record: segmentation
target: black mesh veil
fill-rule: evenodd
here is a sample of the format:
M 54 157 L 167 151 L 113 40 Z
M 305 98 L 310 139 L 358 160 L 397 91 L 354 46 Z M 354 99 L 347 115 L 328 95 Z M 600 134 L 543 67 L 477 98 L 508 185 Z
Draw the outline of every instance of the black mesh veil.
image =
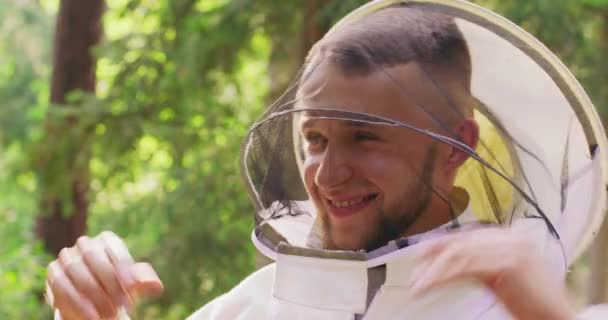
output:
M 542 231 L 562 241 L 566 258 L 573 260 L 587 244 L 600 223 L 605 197 L 605 157 L 603 129 L 585 93 L 565 67 L 543 46 L 526 33 L 502 18 L 469 3 L 456 1 L 374 1 L 345 17 L 314 47 L 297 77 L 286 91 L 252 127 L 242 146 L 243 177 L 256 207 L 254 238 L 272 251 L 288 246 L 323 252 L 376 252 L 392 242 L 397 247 L 438 228 L 460 228 L 490 224 L 510 225 L 528 218 L 544 221 Z

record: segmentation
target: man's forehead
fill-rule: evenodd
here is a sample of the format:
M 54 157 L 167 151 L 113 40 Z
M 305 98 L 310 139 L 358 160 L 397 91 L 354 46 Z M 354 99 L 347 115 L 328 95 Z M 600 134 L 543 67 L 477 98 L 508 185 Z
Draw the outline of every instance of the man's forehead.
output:
M 380 67 L 376 70 L 366 75 L 348 75 L 329 62 L 322 62 L 312 70 L 310 75 L 304 78 L 298 91 L 295 109 L 309 109 L 324 108 L 339 109 L 352 112 L 379 116 L 407 123 L 417 124 L 426 127 L 437 119 L 444 119 L 446 123 L 456 120 L 451 118 L 462 118 L 463 113 L 461 109 L 471 105 L 470 96 L 463 87 L 449 77 L 443 75 L 429 74 L 422 66 L 415 62 L 387 67 Z
M 385 71 L 378 70 L 366 75 L 348 75 L 344 73 L 330 63 L 321 63 L 309 77 L 304 78 L 298 90 L 297 101 L 295 105 L 295 109 L 337 109 L 354 112 L 376 114 L 390 105 L 403 109 L 405 100 L 398 86 Z
M 365 73 L 358 73 L 350 72 L 339 67 L 327 59 L 326 59 L 309 68 L 310 70 L 303 77 L 298 90 L 302 97 L 313 97 L 324 91 L 337 87 L 366 87 L 375 89 L 379 91 L 388 91 L 398 89 L 409 82 L 420 82 L 427 81 L 425 75 L 421 70 L 417 62 L 413 62 L 391 66 L 378 66 Z

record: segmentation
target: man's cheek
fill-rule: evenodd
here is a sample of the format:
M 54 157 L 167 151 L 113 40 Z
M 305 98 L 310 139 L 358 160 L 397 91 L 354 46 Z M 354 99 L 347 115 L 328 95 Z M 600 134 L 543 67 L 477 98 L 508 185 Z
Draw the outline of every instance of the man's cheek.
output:
M 322 160 L 322 155 L 306 155 L 303 163 L 304 177 L 306 185 L 310 186 L 314 185 L 314 179 L 319 167 Z
M 313 164 L 305 164 L 304 169 L 304 182 L 307 193 L 309 198 L 314 204 L 316 208 L 318 214 L 322 216 L 324 215 L 324 211 L 321 199 L 314 182 L 316 173 L 319 165 Z M 328 221 L 325 222 L 328 223 Z

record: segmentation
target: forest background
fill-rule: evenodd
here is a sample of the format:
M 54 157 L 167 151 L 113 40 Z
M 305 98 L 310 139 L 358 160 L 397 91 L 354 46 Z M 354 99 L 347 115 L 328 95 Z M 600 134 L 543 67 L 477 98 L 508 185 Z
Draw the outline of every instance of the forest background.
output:
M 152 262 L 167 287 L 163 297 L 139 307 L 136 319 L 182 319 L 209 300 L 226 291 L 260 264 L 248 237 L 253 226 L 252 209 L 240 180 L 238 158 L 240 143 L 249 126 L 284 88 L 294 75 L 311 45 L 339 18 L 366 0 L 171 0 L 0 0 L 0 319 L 50 319 L 50 311 L 42 302 L 46 266 L 63 246 L 71 245 L 79 235 L 111 230 L 124 237 L 137 259 Z M 567 64 L 589 92 L 605 122 L 608 117 L 608 0 L 472 0 L 506 16 L 539 38 Z M 601 234 L 592 250 L 576 265 L 568 280 L 579 303 L 607 301 L 608 237 Z

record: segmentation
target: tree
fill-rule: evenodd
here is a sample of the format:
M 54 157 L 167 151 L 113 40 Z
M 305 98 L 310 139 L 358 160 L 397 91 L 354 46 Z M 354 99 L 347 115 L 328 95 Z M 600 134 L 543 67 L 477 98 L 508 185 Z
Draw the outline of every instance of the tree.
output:
M 42 214 L 38 217 L 37 231 L 51 255 L 57 255 L 62 248 L 73 245 L 76 239 L 85 233 L 88 208 L 87 193 L 89 189 L 89 142 L 81 134 L 75 134 L 79 128 L 77 114 L 66 117 L 48 118 L 45 127 L 45 137 L 40 147 L 37 162 L 38 176 L 40 180 L 41 196 L 40 203 Z M 89 93 L 95 93 L 95 58 L 92 52 L 93 47 L 100 41 L 102 33 L 101 19 L 104 8 L 104 0 L 81 1 L 77 0 L 62 0 L 58 14 L 54 42 L 54 57 L 50 99 L 55 108 L 60 108 L 69 101 L 69 95 L 77 90 Z

